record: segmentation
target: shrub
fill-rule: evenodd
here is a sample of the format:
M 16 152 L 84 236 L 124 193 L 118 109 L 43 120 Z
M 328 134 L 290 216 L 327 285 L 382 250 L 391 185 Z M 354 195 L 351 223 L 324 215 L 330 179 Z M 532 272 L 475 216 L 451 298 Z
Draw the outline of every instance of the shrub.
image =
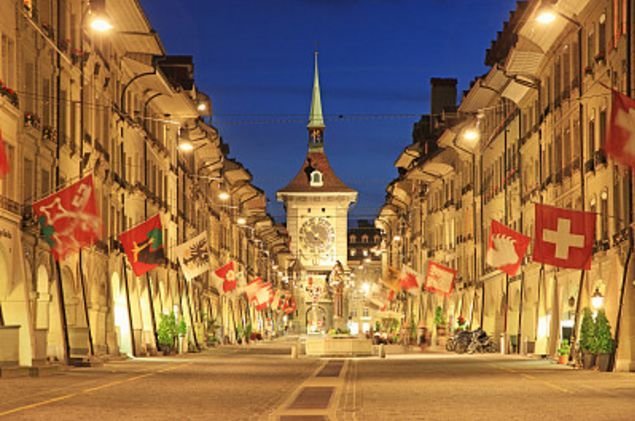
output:
M 605 354 L 612 353 L 614 349 L 614 341 L 611 332 L 611 328 L 604 310 L 599 310 L 595 322 L 595 331 L 594 352 L 598 354 Z
M 162 314 L 157 334 L 159 344 L 161 348 L 169 350 L 174 347 L 177 334 L 177 328 L 176 317 L 173 311 L 172 313 L 166 314 Z
M 594 349 L 595 333 L 596 328 L 591 311 L 588 307 L 583 310 L 583 317 L 581 322 L 580 339 L 580 349 L 584 352 L 590 352 Z
M 437 326 L 443 325 L 445 324 L 445 320 L 442 307 L 441 306 L 437 306 L 435 310 L 435 317 L 434 321 Z
M 558 355 L 562 356 L 566 356 L 570 354 L 571 348 L 571 346 L 568 339 L 563 339 L 558 350 Z

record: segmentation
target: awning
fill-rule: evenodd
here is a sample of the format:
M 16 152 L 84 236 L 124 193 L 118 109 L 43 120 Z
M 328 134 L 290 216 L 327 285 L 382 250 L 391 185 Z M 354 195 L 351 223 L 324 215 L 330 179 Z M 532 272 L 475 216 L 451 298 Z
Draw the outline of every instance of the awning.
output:
M 397 159 L 394 164 L 395 167 L 400 168 L 408 169 L 421 155 L 422 150 L 420 145 L 422 144 L 416 143 L 408 146 L 402 151 Z

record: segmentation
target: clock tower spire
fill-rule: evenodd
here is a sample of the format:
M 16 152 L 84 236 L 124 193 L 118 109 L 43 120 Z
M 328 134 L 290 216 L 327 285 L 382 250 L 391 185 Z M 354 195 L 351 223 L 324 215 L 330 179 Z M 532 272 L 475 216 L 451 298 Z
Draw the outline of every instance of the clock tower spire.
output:
M 315 51 L 314 56 L 314 80 L 312 94 L 312 98 L 308 124 L 307 126 L 309 134 L 309 150 L 323 150 L 323 141 L 325 125 L 324 121 L 321 101 L 321 97 L 319 81 L 318 60 L 318 51 Z

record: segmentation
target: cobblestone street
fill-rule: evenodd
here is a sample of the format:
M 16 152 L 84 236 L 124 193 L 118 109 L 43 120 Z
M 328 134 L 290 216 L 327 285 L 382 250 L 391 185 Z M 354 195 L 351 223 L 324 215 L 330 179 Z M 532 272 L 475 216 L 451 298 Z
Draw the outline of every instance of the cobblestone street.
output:
M 102 367 L 64 370 L 49 377 L 0 379 L 0 416 L 9 419 L 149 419 L 303 420 L 443 420 L 577 419 L 628 420 L 635 409 L 635 377 L 631 374 L 573 370 L 548 361 L 496 355 L 463 356 L 429 353 L 390 354 L 386 359 L 323 360 L 304 358 L 290 359 L 287 346 L 256 345 L 249 347 L 229 347 L 183 357 L 155 357 L 108 363 Z

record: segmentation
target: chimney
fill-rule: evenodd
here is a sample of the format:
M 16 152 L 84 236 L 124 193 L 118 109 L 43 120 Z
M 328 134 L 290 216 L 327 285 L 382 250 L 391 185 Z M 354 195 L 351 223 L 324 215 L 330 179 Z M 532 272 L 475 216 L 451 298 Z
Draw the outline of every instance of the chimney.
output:
M 431 104 L 430 111 L 432 115 L 440 115 L 446 108 L 451 107 L 455 108 L 457 99 L 457 79 L 453 78 L 430 78 L 431 88 Z

